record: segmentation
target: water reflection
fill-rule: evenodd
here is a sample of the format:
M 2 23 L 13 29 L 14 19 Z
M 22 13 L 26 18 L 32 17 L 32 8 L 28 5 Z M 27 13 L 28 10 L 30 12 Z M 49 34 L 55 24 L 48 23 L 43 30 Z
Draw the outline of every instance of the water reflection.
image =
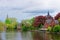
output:
M 33 40 L 43 40 L 43 34 L 42 34 L 39 32 L 32 32 Z M 40 34 L 41 34 L 41 35 L 40 36 Z
M 52 34 L 45 32 L 39 31 L 41 32 L 1 32 L 0 35 L 0 40 L 60 40 L 60 35 L 58 34 Z
M 1 32 L 3 33 L 0 33 L 0 40 L 6 40 L 5 34 L 6 36 L 5 32 Z
M 22 40 L 22 37 L 21 32 L 17 32 L 16 35 L 16 40 Z
M 6 35 L 6 40 L 16 40 L 16 32 L 7 32 Z
M 22 34 L 22 40 L 33 40 L 31 33 L 32 32 L 21 32 Z
M 48 35 L 49 39 L 56 40 L 60 40 L 60 34 L 50 34 Z

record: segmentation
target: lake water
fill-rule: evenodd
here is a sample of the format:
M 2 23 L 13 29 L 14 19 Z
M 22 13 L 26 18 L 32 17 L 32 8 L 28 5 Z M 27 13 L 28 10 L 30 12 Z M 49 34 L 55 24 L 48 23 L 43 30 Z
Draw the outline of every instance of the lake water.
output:
M 52 34 L 45 32 L 40 31 L 38 32 L 17 32 L 11 31 L 13 32 L 0 32 L 0 40 L 60 40 L 60 35 L 56 34 Z

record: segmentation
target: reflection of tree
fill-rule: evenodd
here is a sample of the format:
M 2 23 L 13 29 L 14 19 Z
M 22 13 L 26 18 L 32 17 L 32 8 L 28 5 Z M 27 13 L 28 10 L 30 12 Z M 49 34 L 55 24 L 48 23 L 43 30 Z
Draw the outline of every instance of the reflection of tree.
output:
M 2 40 L 1 36 L 1 32 L 0 35 L 0 40 Z
M 1 35 L 1 40 L 6 40 L 5 34 L 6 36 L 5 32 L 2 32 Z
M 49 37 L 51 37 L 46 31 L 44 34 L 44 40 L 51 40 L 51 38 Z
M 39 32 L 32 32 L 33 40 L 43 40 L 42 34 L 41 36 Z
M 60 34 L 50 34 L 52 39 L 55 40 L 60 40 Z
M 22 40 L 21 32 L 17 32 L 16 40 Z
M 22 40 L 32 40 L 32 37 L 31 32 L 21 32 L 22 38 Z
M 45 33 L 45 37 L 44 40 L 60 40 L 60 35 L 56 34 L 53 33 L 53 34 L 48 33 L 50 34 L 46 33 Z
M 6 40 L 16 40 L 16 32 L 7 32 L 6 35 Z

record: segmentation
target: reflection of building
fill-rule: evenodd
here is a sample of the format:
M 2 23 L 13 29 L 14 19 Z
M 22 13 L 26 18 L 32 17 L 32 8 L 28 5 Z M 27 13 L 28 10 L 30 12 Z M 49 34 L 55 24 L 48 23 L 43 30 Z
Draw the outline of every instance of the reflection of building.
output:
M 33 39 L 34 40 L 43 40 L 43 37 L 44 35 L 38 32 L 34 32 L 32 33 Z
M 17 30 L 21 30 L 21 24 L 19 24 L 21 23 L 17 24 Z
M 46 21 L 44 25 L 45 29 L 46 28 L 49 26 L 53 27 L 55 25 L 59 23 L 57 19 L 56 21 L 52 16 L 51 17 L 48 11 L 48 15 L 46 17 Z
M 3 33 L 0 33 L 0 40 L 6 40 L 6 37 L 5 32 L 1 32 Z

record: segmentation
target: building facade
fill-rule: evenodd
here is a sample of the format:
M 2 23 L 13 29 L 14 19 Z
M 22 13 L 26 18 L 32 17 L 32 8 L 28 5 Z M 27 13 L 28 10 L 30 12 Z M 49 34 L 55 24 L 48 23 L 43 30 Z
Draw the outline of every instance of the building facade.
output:
M 44 26 L 44 28 L 48 28 L 49 26 L 52 27 L 55 25 L 59 24 L 58 20 L 55 20 L 49 13 L 49 11 L 47 17 L 46 15 L 46 20 Z

